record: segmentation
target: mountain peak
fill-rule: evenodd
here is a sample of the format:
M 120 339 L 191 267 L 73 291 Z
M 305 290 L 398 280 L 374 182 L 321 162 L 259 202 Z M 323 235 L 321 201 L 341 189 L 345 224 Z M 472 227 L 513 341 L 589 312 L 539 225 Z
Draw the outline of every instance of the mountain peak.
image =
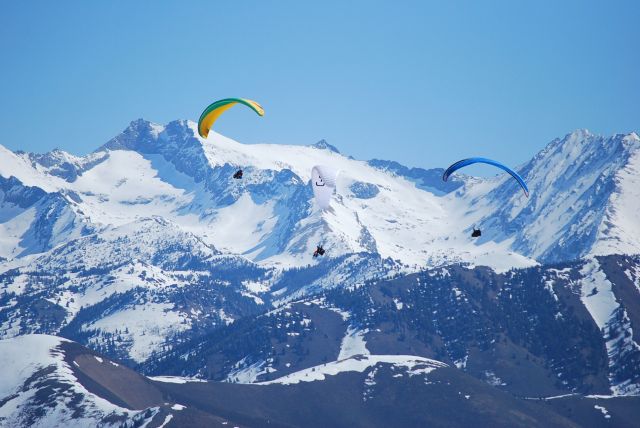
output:
M 579 128 L 581 129 L 577 129 L 569 134 L 568 136 L 570 137 L 577 138 L 581 139 L 589 137 L 594 135 L 587 129 L 585 128 Z
M 151 123 L 143 118 L 137 118 L 139 119 L 132 120 L 130 123 L 129 127 L 147 126 Z
M 623 139 L 627 144 L 632 145 L 640 143 L 640 136 L 635 132 L 629 132 L 631 133 L 625 135 Z
M 325 139 L 321 139 L 321 140 L 314 144 L 311 144 L 310 147 L 315 147 L 313 148 L 319 149 L 328 150 L 335 153 L 340 153 L 340 151 L 334 146 L 328 143 Z
M 165 127 L 146 120 L 141 118 L 132 121 L 126 129 L 119 135 L 109 141 L 98 149 L 95 151 L 114 150 L 140 150 L 145 144 L 152 140 L 155 140 Z
M 127 127 L 122 134 L 133 134 L 138 135 L 148 133 L 153 129 L 154 124 L 151 122 L 142 118 L 138 118 L 138 119 L 131 121 Z M 160 125 L 155 125 L 158 126 Z

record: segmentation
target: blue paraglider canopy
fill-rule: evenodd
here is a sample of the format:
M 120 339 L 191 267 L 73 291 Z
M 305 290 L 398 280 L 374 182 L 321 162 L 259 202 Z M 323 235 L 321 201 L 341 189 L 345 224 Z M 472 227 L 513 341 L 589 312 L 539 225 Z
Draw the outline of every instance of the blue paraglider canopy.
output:
M 453 164 L 447 168 L 443 175 L 443 180 L 446 181 L 452 173 L 462 168 L 472 164 L 478 163 L 482 163 L 492 165 L 497 167 L 505 171 L 511 175 L 514 179 L 518 181 L 524 192 L 527 197 L 529 197 L 529 190 L 525 182 L 521 176 L 511 169 L 505 165 L 497 161 L 485 158 L 475 157 L 461 160 Z

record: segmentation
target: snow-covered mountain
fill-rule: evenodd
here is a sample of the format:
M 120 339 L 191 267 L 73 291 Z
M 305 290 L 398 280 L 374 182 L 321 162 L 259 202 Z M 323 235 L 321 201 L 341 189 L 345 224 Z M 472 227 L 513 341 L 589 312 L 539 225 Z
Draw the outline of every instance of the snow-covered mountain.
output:
M 459 175 L 443 184 L 440 170 L 410 169 L 391 161 L 360 161 L 344 155 L 325 141 L 308 146 L 244 145 L 212 132 L 206 141 L 198 136 L 193 121 L 176 121 L 162 126 L 138 119 L 119 135 L 88 156 L 79 157 L 57 150 L 41 155 L 0 149 L 0 337 L 9 337 L 29 333 L 63 334 L 124 361 L 141 363 L 186 339 L 185 332 L 196 336 L 295 299 L 335 287 L 363 284 L 366 280 L 455 263 L 489 266 L 499 271 L 602 254 L 640 253 L 638 222 L 640 166 L 640 140 L 635 133 L 603 139 L 581 130 L 553 142 L 520 169 L 532 191 L 528 200 L 506 176 L 482 180 Z M 332 210 L 322 212 L 315 206 L 309 184 L 311 167 L 322 163 L 341 170 Z M 468 231 L 473 223 L 483 226 L 482 239 L 470 240 Z M 314 259 L 311 252 L 319 242 L 328 250 L 324 258 Z M 245 172 L 243 180 L 234 180 L 231 175 L 240 166 Z
M 576 259 L 587 255 L 630 254 L 640 253 L 640 162 L 640 138 L 634 132 L 627 135 L 618 134 L 608 138 L 594 135 L 585 130 L 579 130 L 551 143 L 520 169 L 531 191 L 531 198 L 527 201 L 519 197 L 513 182 L 507 181 L 497 187 L 488 189 L 486 183 L 474 187 L 464 196 L 478 213 L 478 222 L 488 230 L 483 233 L 483 240 L 513 240 L 512 249 L 542 262 L 555 262 Z
M 0 364 L 2 368 L 2 381 L 0 385 L 0 426 L 5 427 L 116 427 L 120 428 L 151 427 L 191 427 L 196 426 L 219 427 L 233 426 L 246 427 L 244 423 L 230 421 L 228 417 L 221 417 L 215 410 L 207 409 L 203 411 L 172 400 L 160 387 L 164 384 L 155 382 L 97 353 L 68 340 L 53 336 L 41 335 L 27 335 L 0 341 Z
M 403 264 L 423 266 L 458 261 L 473 261 L 498 267 L 530 265 L 532 260 L 511 252 L 507 245 L 490 242 L 479 246 L 459 234 L 460 226 L 451 215 L 455 205 L 412 180 L 367 163 L 344 156 L 325 143 L 311 146 L 242 145 L 214 133 L 206 142 L 196 136 L 193 123 L 181 121 L 162 126 L 139 120 L 91 155 L 80 158 L 58 151 L 43 155 L 7 153 L 8 160 L 0 165 L 0 176 L 13 176 L 25 186 L 38 186 L 47 192 L 60 195 L 76 228 L 118 226 L 144 217 L 159 216 L 176 224 L 226 253 L 240 254 L 264 265 L 291 267 L 316 263 L 310 255 L 318 242 L 324 242 L 333 255 L 368 252 L 400 260 Z M 333 211 L 321 213 L 313 203 L 309 183 L 311 167 L 316 164 L 329 164 L 342 171 Z M 24 238 L 30 224 L 24 220 L 11 229 L 13 240 L 21 240 L 20 254 L 40 252 L 49 248 L 43 243 L 32 243 Z M 230 177 L 238 165 L 245 169 L 245 178 L 240 182 Z M 0 256 L 15 257 L 15 246 L 7 245 Z
M 2 381 L 0 385 L 0 425 L 8 427 L 30 426 L 37 427 L 69 426 L 73 427 L 94 426 L 116 427 L 141 425 L 152 420 L 159 410 L 158 406 L 143 410 L 132 410 L 124 406 L 115 404 L 89 391 L 78 381 L 62 348 L 63 345 L 72 343 L 64 339 L 43 335 L 31 335 L 0 341 L 0 363 L 2 367 Z
M 59 333 L 63 327 L 67 336 L 79 338 L 99 350 L 116 340 L 118 344 L 116 355 L 123 360 L 144 361 L 153 351 L 162 347 L 175 333 L 190 329 L 195 325 L 200 329 L 212 328 L 257 311 L 259 306 L 264 304 L 256 294 L 262 282 L 269 282 L 269 272 L 243 257 L 222 254 L 199 238 L 160 218 L 140 220 L 67 242 L 21 266 L 2 274 L 4 310 L 0 311 L 0 331 L 4 337 L 32 333 Z
M 583 426 L 586 419 L 592 427 L 632 426 L 640 414 L 637 397 L 584 397 L 572 395 L 542 399 L 515 397 L 445 364 L 430 359 L 400 355 L 355 355 L 334 363 L 325 364 L 259 385 L 248 385 L 205 381 L 175 377 L 145 377 L 95 352 L 68 340 L 46 335 L 30 335 L 0 341 L 0 363 L 8 373 L 0 386 L 0 426 L 132 427 L 190 428 L 195 427 L 362 427 L 417 426 L 568 427 Z
M 270 382 L 279 379 L 315 378 L 326 371 L 337 370 L 343 360 L 356 356 L 371 356 L 371 360 L 410 355 L 439 360 L 518 396 L 539 396 L 572 393 L 614 395 L 640 395 L 640 349 L 637 329 L 631 328 L 640 322 L 640 257 L 605 256 L 550 266 L 520 269 L 498 274 L 484 267 L 447 266 L 391 279 L 370 281 L 360 287 L 341 288 L 288 303 L 268 312 L 247 318 L 226 328 L 178 346 L 142 366 L 148 373 L 182 375 L 244 383 Z
M 519 169 L 532 191 L 528 200 L 510 177 L 474 178 L 459 174 L 442 183 L 442 169 L 409 168 L 389 160 L 356 161 L 325 141 L 308 146 L 244 145 L 212 132 L 206 141 L 198 137 L 193 121 L 176 121 L 162 126 L 138 119 L 116 137 L 85 157 L 57 150 L 44 154 L 13 152 L 0 145 L 0 340 L 0 376 L 11 370 L 11 382 L 0 386 L 0 424 L 52 424 L 155 425 L 228 424 L 217 411 L 230 408 L 249 426 L 279 419 L 285 426 L 300 424 L 300 415 L 278 407 L 274 397 L 308 396 L 321 406 L 335 410 L 323 397 L 340 392 L 348 405 L 324 421 L 331 426 L 343 420 L 348 409 L 372 426 L 391 400 L 400 408 L 387 422 L 437 422 L 404 398 L 394 401 L 384 394 L 401 397 L 408 388 L 436 405 L 444 393 L 450 415 L 465 413 L 468 422 L 484 416 L 477 404 L 491 402 L 496 409 L 517 407 L 535 419 L 546 413 L 543 407 L 518 402 L 515 397 L 571 395 L 569 412 L 563 403 L 550 414 L 561 426 L 601 415 L 598 393 L 607 397 L 616 418 L 629 417 L 630 395 L 640 394 L 640 260 L 640 173 L 640 138 L 634 133 L 603 138 L 580 130 L 554 141 Z M 340 169 L 332 209 L 321 212 L 314 203 L 310 182 L 311 168 L 318 163 Z M 202 386 L 154 383 L 124 366 L 155 375 L 178 375 L 218 380 Z M 194 400 L 195 411 L 175 408 L 163 396 L 208 397 L 205 401 Z M 131 382 L 151 399 L 133 405 L 126 399 Z M 497 417 L 486 422 L 513 426 L 517 419 Z M 316 259 L 311 256 L 317 244 L 323 242 L 327 255 Z M 482 227 L 482 238 L 473 241 L 469 236 L 473 224 Z M 245 407 L 247 393 L 264 407 Z M 239 166 L 245 171 L 242 181 L 231 178 Z M 120 367 L 96 355 L 96 351 L 120 362 Z M 44 406 L 51 410 L 51 420 L 37 412 Z M 68 340 L 33 333 L 61 336 L 93 349 L 87 350 Z
M 260 264 L 287 268 L 315 263 L 310 255 L 316 243 L 325 242 L 332 255 L 367 252 L 396 259 L 407 265 L 430 266 L 460 261 L 504 268 L 573 259 L 589 254 L 626 253 L 640 252 L 637 224 L 640 140 L 635 133 L 602 138 L 581 130 L 554 141 L 519 170 L 531 187 L 531 199 L 524 197 L 507 177 L 485 180 L 462 177 L 446 184 L 440 180 L 441 170 L 409 169 L 391 161 L 359 161 L 343 155 L 325 141 L 311 146 L 243 145 L 215 133 L 206 141 L 197 136 L 194 122 L 178 121 L 162 126 L 138 119 L 121 134 L 90 155 L 80 158 L 58 150 L 42 155 L 10 152 L 4 148 L 0 153 L 0 176 L 12 180 L 4 185 L 39 193 L 47 198 L 34 207 L 35 197 L 21 196 L 18 205 L 14 204 L 16 190 L 4 190 L 3 207 L 4 244 L 0 255 L 8 258 L 45 251 L 56 245 L 101 228 L 133 222 L 142 217 L 159 216 L 191 232 L 223 252 L 242 255 Z M 341 170 L 334 208 L 331 212 L 318 212 L 308 185 L 312 165 L 325 163 Z M 476 222 L 487 229 L 480 241 L 471 241 L 463 231 Z M 245 169 L 245 177 L 241 182 L 230 177 L 237 166 Z

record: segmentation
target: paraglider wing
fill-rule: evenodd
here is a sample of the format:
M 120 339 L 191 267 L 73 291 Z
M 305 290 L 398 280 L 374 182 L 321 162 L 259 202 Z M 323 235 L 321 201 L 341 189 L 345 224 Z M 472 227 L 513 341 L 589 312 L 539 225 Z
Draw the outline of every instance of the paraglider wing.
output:
M 485 158 L 475 157 L 461 160 L 453 164 L 447 168 L 443 175 L 443 180 L 446 181 L 452 173 L 462 168 L 472 164 L 479 163 L 483 163 L 495 166 L 505 171 L 511 175 L 518 182 L 522 188 L 526 196 L 529 197 L 529 190 L 525 182 L 521 176 L 510 168 L 503 164 L 497 161 Z
M 333 192 L 336 186 L 336 180 L 338 171 L 330 167 L 319 165 L 312 167 L 311 182 L 315 199 L 320 208 L 324 210 L 329 208 Z
M 237 104 L 242 104 L 252 109 L 260 116 L 264 116 L 264 110 L 260 104 L 252 100 L 237 98 L 229 98 L 214 102 L 205 109 L 201 115 L 198 124 L 198 132 L 202 138 L 206 138 L 214 123 L 222 113 Z

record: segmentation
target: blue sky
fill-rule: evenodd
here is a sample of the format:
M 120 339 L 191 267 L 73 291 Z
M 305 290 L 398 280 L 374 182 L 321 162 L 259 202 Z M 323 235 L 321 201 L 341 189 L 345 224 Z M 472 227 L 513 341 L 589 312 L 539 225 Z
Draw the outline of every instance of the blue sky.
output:
M 14 1 L 0 4 L 0 143 L 10 148 L 41 152 L 57 147 L 79 154 L 90 152 L 125 128 L 130 121 L 141 117 L 161 124 L 176 119 L 197 119 L 202 109 L 215 99 L 244 96 L 258 101 L 267 109 L 264 119 L 238 106 L 217 123 L 217 131 L 245 143 L 311 144 L 323 137 L 346 153 L 362 159 L 380 158 L 397 160 L 411 166 L 442 167 L 464 156 L 483 155 L 515 165 L 525 161 L 554 138 L 582 127 L 603 135 L 640 129 L 640 3 L 631 1 L 489 1 L 485 2 L 339 1 L 308 2 L 292 1 L 170 1 L 50 2 Z

